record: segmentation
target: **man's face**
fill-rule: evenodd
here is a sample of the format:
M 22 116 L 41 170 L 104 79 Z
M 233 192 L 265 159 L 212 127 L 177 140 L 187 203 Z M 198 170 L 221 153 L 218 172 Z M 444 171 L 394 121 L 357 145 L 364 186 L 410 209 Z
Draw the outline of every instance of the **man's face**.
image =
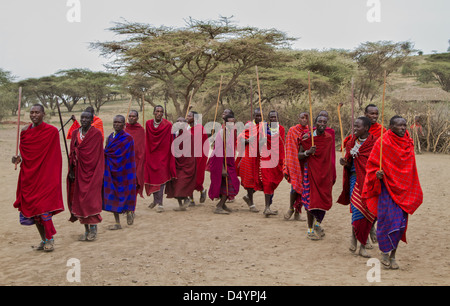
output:
M 193 124 L 194 122 L 194 114 L 191 112 L 189 112 L 186 118 L 187 123 L 189 124 Z
M 42 123 L 45 114 L 41 109 L 41 108 L 37 106 L 33 106 L 30 111 L 30 119 L 35 126 L 36 126 Z
M 354 134 L 356 138 L 360 137 L 366 133 L 367 131 L 368 133 L 368 127 L 365 127 L 362 120 L 358 119 L 356 119 L 354 125 Z
M 254 112 L 254 117 L 255 123 L 257 123 L 261 122 L 262 119 L 261 112 L 256 110 Z
M 402 137 L 405 135 L 407 127 L 406 122 L 407 121 L 403 118 L 398 118 L 394 120 L 394 124 L 390 126 L 391 131 L 397 135 L 397 136 Z
M 299 123 L 303 126 L 307 126 L 308 124 L 308 115 L 305 113 L 301 113 L 299 117 Z
M 117 133 L 123 130 L 125 125 L 125 121 L 120 117 L 114 117 L 113 123 L 113 127 L 116 133 Z
M 225 120 L 225 118 L 229 113 L 230 115 L 230 110 L 226 109 L 225 109 L 222 114 L 222 120 Z
M 370 106 L 372 107 L 368 107 L 367 112 L 366 111 L 365 115 L 371 122 L 371 124 L 373 124 L 377 122 L 379 116 L 379 112 L 377 107 Z
M 132 125 L 136 124 L 138 120 L 138 114 L 136 112 L 132 111 L 131 111 L 128 116 L 128 123 Z
M 92 114 L 87 112 L 84 112 L 81 114 L 80 121 L 82 128 L 88 128 L 86 127 L 92 126 L 91 125 L 93 121 L 93 116 Z
M 278 118 L 277 113 L 273 112 L 272 111 L 269 115 L 269 121 L 272 122 L 278 122 Z
M 162 120 L 164 113 L 164 109 L 160 107 L 157 107 L 154 111 L 154 116 L 156 121 L 158 122 Z
M 323 116 L 319 116 L 316 121 L 316 128 L 318 133 L 321 134 L 325 131 L 327 124 L 327 117 Z

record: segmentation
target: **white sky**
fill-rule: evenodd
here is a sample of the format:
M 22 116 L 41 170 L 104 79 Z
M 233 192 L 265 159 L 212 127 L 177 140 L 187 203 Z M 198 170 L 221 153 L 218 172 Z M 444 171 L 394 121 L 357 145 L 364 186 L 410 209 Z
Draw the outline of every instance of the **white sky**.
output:
M 289 36 L 299 38 L 293 45 L 293 49 L 319 49 L 336 48 L 353 49 L 363 42 L 384 40 L 399 41 L 409 40 L 415 43 L 415 47 L 427 54 L 433 51 L 445 52 L 449 46 L 450 32 L 450 0 L 379 0 L 381 22 L 369 22 L 366 16 L 371 7 L 367 5 L 368 0 L 160 0 L 79 0 L 81 22 L 69 22 L 66 16 L 71 7 L 67 5 L 68 0 L 0 0 L 0 68 L 10 71 L 19 79 L 50 75 L 61 69 L 80 68 L 88 68 L 95 71 L 104 70 L 105 59 L 101 58 L 97 51 L 88 50 L 89 42 L 110 40 L 114 39 L 113 34 L 106 30 L 115 21 L 119 21 L 123 18 L 129 21 L 143 22 L 157 26 L 181 27 L 185 25 L 184 19 L 191 17 L 201 20 L 217 19 L 221 16 L 234 16 L 233 20 L 240 26 L 253 26 L 264 29 L 273 28 L 285 32 Z

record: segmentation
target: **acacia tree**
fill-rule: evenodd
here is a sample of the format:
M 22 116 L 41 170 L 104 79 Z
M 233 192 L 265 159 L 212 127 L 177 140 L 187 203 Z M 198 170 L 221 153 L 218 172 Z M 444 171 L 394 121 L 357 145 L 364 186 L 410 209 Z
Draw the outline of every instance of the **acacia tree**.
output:
M 277 48 L 288 46 L 289 41 L 293 40 L 281 32 L 274 29 L 264 30 L 252 27 L 239 27 L 231 23 L 229 19 L 223 17 L 215 21 L 201 21 L 190 18 L 183 28 L 156 27 L 147 24 L 128 22 L 118 22 L 110 30 L 125 38 L 121 41 L 99 42 L 91 44 L 92 48 L 100 49 L 101 55 L 115 57 L 110 64 L 110 68 L 129 73 L 143 74 L 157 80 L 163 84 L 167 98 L 173 103 L 178 117 L 186 113 L 190 98 L 195 96 L 212 72 L 216 71 L 226 75 L 222 90 L 223 96 L 235 85 L 240 75 L 256 65 L 263 67 L 270 67 L 282 60 L 282 53 L 276 52 Z M 226 70 L 219 70 L 226 66 Z M 218 78 L 215 83 L 220 83 Z
M 376 42 L 366 42 L 359 45 L 352 53 L 353 58 L 356 62 L 359 69 L 355 81 L 355 98 L 360 108 L 367 101 L 372 101 L 379 93 L 380 89 L 384 82 L 384 73 L 387 77 L 393 72 L 399 69 L 407 60 L 409 55 L 416 51 L 413 48 L 413 44 L 407 41 L 403 42 L 380 41 Z

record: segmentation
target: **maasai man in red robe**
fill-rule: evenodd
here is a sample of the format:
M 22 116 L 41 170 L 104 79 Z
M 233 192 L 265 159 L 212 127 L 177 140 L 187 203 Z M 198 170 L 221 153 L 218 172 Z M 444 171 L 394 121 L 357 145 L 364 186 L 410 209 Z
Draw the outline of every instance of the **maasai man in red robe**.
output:
M 137 180 L 137 192 L 143 199 L 144 183 L 144 178 L 145 156 L 145 131 L 141 124 L 138 122 L 139 116 L 138 112 L 135 110 L 130 110 L 128 117 L 128 121 L 125 128 L 125 132 L 129 134 L 133 137 L 134 141 L 135 149 L 136 174 Z
M 165 191 L 168 198 L 176 198 L 180 206 L 174 209 L 176 211 L 186 211 L 187 206 L 190 204 L 189 196 L 191 196 L 196 186 L 196 159 L 194 155 L 194 148 L 193 143 L 194 135 L 187 130 L 188 125 L 185 118 L 180 117 L 173 126 L 174 140 L 172 144 L 172 153 L 175 157 L 176 173 L 176 178 L 166 183 Z
M 241 178 L 241 185 L 246 189 L 247 193 L 243 198 L 249 207 L 251 212 L 259 212 L 254 203 L 253 199 L 253 195 L 255 191 L 263 190 L 263 186 L 261 178 L 261 169 L 260 165 L 261 159 L 260 145 L 259 144 L 263 136 L 263 124 L 261 124 L 262 117 L 260 108 L 255 108 L 253 116 L 254 120 L 246 123 L 243 131 L 238 135 L 237 143 L 238 145 L 237 152 L 236 167 L 238 176 Z M 265 135 L 268 132 L 264 132 Z
M 236 131 L 234 124 L 235 120 L 233 112 L 230 109 L 224 117 L 224 123 L 218 133 L 216 133 L 213 150 L 209 159 L 209 167 L 211 184 L 207 194 L 211 200 L 219 199 L 220 200 L 216 206 L 214 213 L 219 214 L 228 214 L 232 211 L 226 205 L 226 201 L 234 199 L 239 192 L 240 184 L 237 174 L 235 164 Z
M 73 131 L 70 147 L 69 164 L 69 171 L 67 179 L 67 185 L 68 205 L 71 215 L 69 221 L 74 222 L 78 220 L 85 226 L 85 234 L 80 236 L 80 240 L 91 241 L 95 240 L 97 235 L 97 225 L 103 220 L 100 214 L 102 211 L 102 192 L 104 169 L 104 161 L 103 138 L 101 132 L 97 129 L 91 126 L 93 119 L 92 113 L 88 112 L 83 112 L 80 118 L 81 128 Z
M 176 178 L 176 172 L 175 159 L 171 151 L 173 139 L 172 132 L 172 123 L 163 118 L 164 113 L 164 109 L 160 104 L 154 107 L 154 119 L 148 120 L 146 123 L 146 144 L 145 155 L 144 182 L 147 195 L 154 194 L 154 200 L 149 206 L 149 208 L 153 208 L 157 205 L 157 212 L 163 212 L 163 197 L 165 184 L 169 181 Z
M 370 120 L 371 124 L 369 131 L 369 133 L 375 137 L 376 139 L 380 138 L 381 133 L 382 128 L 384 134 L 387 130 L 386 128 L 377 122 L 379 117 L 379 111 L 377 106 L 373 104 L 370 104 L 365 107 L 365 110 L 364 115 Z M 352 135 L 350 135 L 345 138 L 343 146 L 345 147 L 347 142 L 352 138 Z
M 194 155 L 196 159 L 196 165 L 197 169 L 196 174 L 196 182 L 195 191 L 200 191 L 200 197 L 199 202 L 204 203 L 206 199 L 206 194 L 207 190 L 203 186 L 205 175 L 206 166 L 208 158 L 210 145 L 208 140 L 208 136 L 203 127 L 202 124 L 198 123 L 198 119 L 199 115 L 194 111 L 190 111 L 186 118 L 188 125 L 189 123 L 188 129 L 193 135 L 193 143 Z M 195 205 L 195 202 L 192 195 L 191 197 L 190 206 Z
M 312 136 L 302 140 L 299 151 L 299 158 L 302 170 L 302 203 L 307 211 L 308 221 L 308 228 L 307 237 L 312 240 L 320 240 L 325 235 L 321 225 L 326 212 L 332 207 L 332 188 L 335 182 L 333 178 L 335 171 L 332 160 L 332 152 L 334 148 L 332 136 L 325 132 L 327 121 L 327 117 L 323 116 L 318 116 L 315 121 L 316 128 Z M 314 146 L 312 146 L 312 137 L 314 137 Z
M 343 190 L 337 201 L 339 203 L 345 205 L 350 204 L 350 210 L 352 214 L 352 236 L 350 250 L 353 254 L 357 248 L 357 241 L 361 243 L 359 254 L 364 257 L 370 257 L 366 250 L 366 245 L 368 241 L 369 234 L 375 218 L 367 207 L 365 200 L 361 198 L 361 194 L 366 172 L 366 166 L 368 158 L 371 152 L 376 140 L 374 136 L 368 133 L 370 126 L 370 120 L 363 116 L 355 120 L 354 127 L 354 135 L 347 144 L 345 149 L 346 151 L 345 157 L 340 158 L 340 163 L 343 167 Z
M 266 142 L 261 148 L 261 177 L 265 199 L 265 209 L 263 213 L 266 217 L 279 214 L 278 212 L 270 209 L 272 202 L 275 190 L 284 178 L 283 169 L 285 154 L 285 130 L 283 126 L 278 123 L 278 113 L 272 110 L 269 114 L 269 120 L 270 124 L 267 129 L 266 138 L 262 139 Z
M 102 120 L 99 117 L 95 116 L 95 111 L 93 107 L 90 106 L 85 109 L 86 112 L 88 112 L 92 113 L 94 118 L 93 121 L 92 126 L 93 126 L 99 130 L 102 134 L 102 138 L 104 139 L 104 135 L 103 124 Z M 69 129 L 67 135 L 67 139 L 71 139 L 73 131 L 81 127 L 80 126 L 80 125 L 73 114 L 71 118 L 73 122 L 73 123 L 71 127 Z
M 387 130 L 386 128 L 377 122 L 379 117 L 379 111 L 376 105 L 372 104 L 370 104 L 366 106 L 365 111 L 365 116 L 371 121 L 371 125 L 369 131 L 369 133 L 373 135 L 378 139 L 381 135 L 381 131 L 383 128 L 383 132 L 384 134 Z
M 286 139 L 286 156 L 284 162 L 283 172 L 286 179 L 291 185 L 290 200 L 290 205 L 288 210 L 284 217 L 285 220 L 289 220 L 294 213 L 294 220 L 303 220 L 301 217 L 301 195 L 303 187 L 302 186 L 302 175 L 300 163 L 298 157 L 300 143 L 304 135 L 309 132 L 309 128 L 308 123 L 309 117 L 306 112 L 299 113 L 299 123 L 289 129 Z
M 413 142 L 407 130 L 406 120 L 399 116 L 393 116 L 390 121 L 389 130 L 383 135 L 381 171 L 380 167 L 380 160 L 381 138 L 377 140 L 367 162 L 365 182 L 362 191 L 362 198 L 366 200 L 367 206 L 372 213 L 377 217 L 377 238 L 379 247 L 382 252 L 381 262 L 386 268 L 399 269 L 398 265 L 395 260 L 395 256 L 400 239 L 406 243 L 406 232 L 408 220 L 408 215 L 413 214 L 423 201 L 423 194 L 418 177 Z
M 16 200 L 13 206 L 20 211 L 21 224 L 28 225 L 35 224 L 42 239 L 37 249 L 50 252 L 54 250 L 54 243 L 53 236 L 57 233 L 53 224 L 52 217 L 64 210 L 62 195 L 62 159 L 59 134 L 58 129 L 42 121 L 45 115 L 44 107 L 39 104 L 34 104 L 30 110 L 30 114 L 31 124 L 22 129 L 20 136 L 20 155 L 12 157 L 12 163 L 20 164 L 20 170 L 16 194 Z
M 329 133 L 332 137 L 333 141 L 333 147 L 335 148 L 335 130 L 327 126 L 325 130 L 325 132 Z M 333 169 L 336 169 L 336 150 L 334 149 L 333 148 L 332 155 Z M 323 110 L 319 112 L 318 116 L 323 116 L 327 117 L 328 122 L 330 121 L 328 112 L 324 110 Z M 334 170 L 333 180 L 335 181 L 336 179 L 336 171 Z

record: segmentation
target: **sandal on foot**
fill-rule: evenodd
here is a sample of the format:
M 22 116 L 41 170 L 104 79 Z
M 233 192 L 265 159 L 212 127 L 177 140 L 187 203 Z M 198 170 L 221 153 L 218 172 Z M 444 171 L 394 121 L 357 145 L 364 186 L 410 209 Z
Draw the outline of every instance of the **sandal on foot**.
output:
M 45 243 L 42 239 L 39 244 L 36 246 L 32 246 L 32 248 L 38 251 L 40 251 L 44 250 L 44 247 Z
M 90 225 L 89 233 L 88 234 L 86 238 L 87 241 L 92 241 L 96 240 L 97 234 L 97 225 Z
M 117 224 L 112 225 L 107 229 L 111 230 L 118 230 L 122 229 L 121 224 L 115 223 Z
M 228 214 L 226 215 L 230 214 L 229 212 L 221 208 L 216 208 L 214 211 L 215 214 Z
M 390 265 L 391 269 L 397 270 L 398 268 L 399 270 L 399 266 L 396 262 L 395 258 L 390 258 Z
M 253 205 L 249 206 L 250 213 L 251 212 L 257 213 L 260 211 L 254 206 L 256 205 Z
M 200 198 L 199 202 L 202 203 L 204 203 L 206 199 L 206 189 L 203 189 L 201 192 Z
M 323 239 L 314 232 L 308 232 L 307 234 L 307 238 L 314 241 L 320 240 Z
M 294 210 L 293 208 L 289 208 L 289 209 L 285 215 L 284 216 L 284 220 L 289 220 L 292 216 L 294 214 Z
M 128 225 L 132 225 L 134 222 L 135 215 L 134 211 L 127 211 L 127 223 Z
M 54 240 L 53 238 L 49 240 L 47 238 L 44 244 L 43 249 L 46 252 L 52 252 L 54 249 Z

